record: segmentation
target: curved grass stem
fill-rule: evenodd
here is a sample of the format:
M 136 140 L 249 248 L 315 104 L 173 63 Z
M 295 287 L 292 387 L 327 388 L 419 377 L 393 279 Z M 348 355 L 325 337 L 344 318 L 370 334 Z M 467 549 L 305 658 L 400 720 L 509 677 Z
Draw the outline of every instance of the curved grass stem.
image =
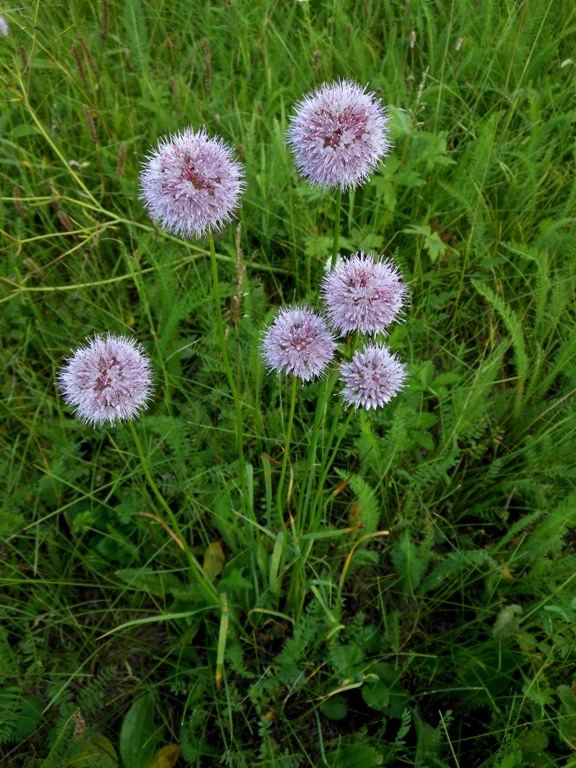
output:
M 183 534 L 176 517 L 173 511 L 160 491 L 152 475 L 138 435 L 135 427 L 132 421 L 128 421 L 128 425 L 131 432 L 142 467 L 149 486 L 167 516 L 172 528 L 173 532 L 177 537 L 187 557 L 191 570 L 195 575 L 197 583 L 207 597 L 217 605 L 219 605 L 220 600 L 218 591 L 210 581 L 200 564 L 190 549 Z

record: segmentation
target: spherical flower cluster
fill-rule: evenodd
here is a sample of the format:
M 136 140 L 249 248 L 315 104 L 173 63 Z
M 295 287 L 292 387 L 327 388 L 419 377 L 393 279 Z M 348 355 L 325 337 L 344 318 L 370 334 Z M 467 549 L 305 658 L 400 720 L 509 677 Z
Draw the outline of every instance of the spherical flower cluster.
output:
M 397 268 L 391 260 L 383 260 L 369 253 L 358 252 L 347 258 L 340 259 L 324 278 L 321 291 L 332 326 L 342 334 L 358 331 L 369 334 L 384 331 L 389 324 L 398 319 L 407 297 L 407 289 Z
M 310 380 L 321 375 L 332 360 L 336 346 L 324 320 L 308 307 L 281 308 L 273 323 L 267 330 L 263 339 L 261 353 L 267 367 L 279 373 L 284 371 L 306 381 Z
M 322 86 L 302 99 L 296 108 L 296 114 L 290 118 L 291 122 L 288 133 L 288 143 L 294 153 L 295 163 L 300 173 L 314 185 L 345 189 L 365 183 L 380 161 L 390 150 L 389 133 L 389 119 L 380 100 L 353 81 L 344 80 Z
M 151 363 L 140 345 L 130 338 L 108 334 L 104 336 L 97 335 L 78 349 L 67 360 L 67 365 L 58 373 L 58 385 L 66 403 L 76 407 L 75 415 L 85 423 L 98 427 L 107 422 L 112 424 L 134 418 L 139 412 L 147 407 L 147 401 L 151 395 L 152 373 Z
M 0 36 L 8 36 L 9 34 L 9 26 L 4 16 L 0 15 Z
M 386 346 L 374 344 L 368 344 L 363 351 L 356 351 L 351 361 L 342 365 L 340 377 L 344 384 L 342 395 L 346 405 L 368 409 L 381 407 L 387 403 L 401 390 L 407 374 L 405 367 Z
M 240 163 L 234 160 L 232 149 L 219 138 L 209 138 L 204 127 L 196 133 L 190 126 L 181 132 L 159 140 L 157 147 L 149 155 L 143 167 L 140 178 L 141 196 L 152 220 L 166 230 L 177 235 L 202 237 L 208 232 L 221 230 L 231 219 L 238 206 L 238 200 L 245 187 L 243 169 Z

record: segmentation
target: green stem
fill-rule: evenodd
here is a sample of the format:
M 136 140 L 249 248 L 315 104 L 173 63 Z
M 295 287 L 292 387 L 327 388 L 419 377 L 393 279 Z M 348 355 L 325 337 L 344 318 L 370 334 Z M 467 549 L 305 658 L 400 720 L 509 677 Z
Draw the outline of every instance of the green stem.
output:
M 297 521 L 300 533 L 304 532 L 313 486 L 317 470 L 317 462 L 316 458 L 317 450 L 318 438 L 320 427 L 327 414 L 327 405 L 337 379 L 337 371 L 330 371 L 322 383 L 317 401 L 314 423 L 310 437 L 308 440 L 308 449 L 306 466 L 308 474 L 308 478 L 303 502 L 298 511 Z
M 311 509 L 310 517 L 312 530 L 318 530 L 319 522 L 319 516 L 322 510 L 322 499 L 325 483 L 332 465 L 336 457 L 340 445 L 351 417 L 352 413 L 349 416 L 341 430 L 334 449 L 332 447 L 337 428 L 340 422 L 340 416 L 342 407 L 340 402 L 338 402 L 332 421 L 331 427 L 327 442 L 324 450 L 322 462 L 322 473 L 320 477 Z
M 205 593 L 207 597 L 218 605 L 219 603 L 219 593 L 210 581 L 196 558 L 191 551 L 181 530 L 175 515 L 157 486 L 152 475 L 138 435 L 132 420 L 127 422 L 132 435 L 148 484 L 165 512 L 170 522 L 175 535 L 176 535 L 181 543 L 188 560 L 191 570 L 196 573 L 198 583 Z
M 308 466 L 309 476 L 302 515 L 302 524 L 307 513 L 310 497 L 312 485 L 316 472 L 316 452 L 318 432 L 322 417 L 326 411 L 326 407 L 329 396 L 333 389 L 336 379 L 335 372 L 331 372 L 323 381 L 322 390 L 318 399 L 312 435 L 312 438 L 309 444 L 308 459 Z M 330 267 L 334 269 L 338 254 L 341 210 L 342 204 L 342 191 L 339 187 L 336 192 L 332 252 Z
M 243 439 L 244 435 L 242 407 L 235 378 L 229 360 L 223 320 L 216 253 L 213 237 L 209 235 L 209 245 L 211 260 L 213 289 L 216 308 L 217 327 L 222 358 L 224 368 L 234 403 L 236 424 L 236 448 L 238 460 L 239 483 L 248 519 L 252 523 L 249 534 L 252 542 L 251 551 L 261 573 L 265 573 L 267 560 L 264 543 L 256 534 L 258 522 L 254 509 L 245 464 Z
M 323 492 L 324 486 L 329 472 L 339 451 L 342 440 L 346 433 L 349 424 L 355 412 L 351 409 L 345 421 L 341 426 L 338 438 L 329 458 L 324 462 L 324 470 L 319 483 L 317 493 L 317 498 L 320 499 Z M 327 445 L 326 452 L 327 457 L 337 428 L 340 421 L 341 405 L 339 404 L 338 409 L 334 417 L 334 421 Z
M 331 265 L 331 269 L 335 266 L 338 253 L 339 242 L 340 220 L 342 201 L 342 190 L 338 189 L 336 193 L 336 204 L 334 225 L 333 242 Z
M 303 505 L 299 511 L 299 525 L 302 532 L 308 510 L 312 487 L 316 473 L 316 454 L 318 434 L 323 415 L 326 413 L 326 406 L 336 380 L 336 372 L 332 372 L 324 378 L 317 402 L 315 417 L 307 458 L 308 481 Z M 339 187 L 336 192 L 332 252 L 330 267 L 334 268 L 338 254 L 341 210 L 342 204 L 342 191 Z
M 216 308 L 217 327 L 224 370 L 227 377 L 235 408 L 236 424 L 236 445 L 239 467 L 240 485 L 247 509 L 252 519 L 254 516 L 248 488 L 244 458 L 243 433 L 243 420 L 241 404 L 236 383 L 229 360 L 222 313 L 220 289 L 214 240 L 212 235 L 209 235 L 209 244 L 211 260 L 213 289 Z
M 295 408 L 298 378 L 294 375 L 292 379 L 291 396 L 289 416 L 286 432 L 285 444 L 281 472 L 277 492 L 277 506 L 280 523 L 282 530 L 286 533 L 287 529 L 282 510 L 283 504 L 282 493 L 290 449 L 290 445 Z

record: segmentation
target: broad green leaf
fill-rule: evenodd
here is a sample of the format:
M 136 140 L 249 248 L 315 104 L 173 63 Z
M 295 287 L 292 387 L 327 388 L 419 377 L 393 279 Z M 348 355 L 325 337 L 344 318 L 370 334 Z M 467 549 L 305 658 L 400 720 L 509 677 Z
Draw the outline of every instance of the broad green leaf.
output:
M 348 705 L 344 696 L 335 695 L 337 696 L 330 697 L 323 702 L 320 708 L 323 715 L 331 720 L 341 720 L 345 718 L 348 713 Z
M 388 707 L 390 700 L 390 693 L 389 686 L 385 681 L 379 680 L 372 683 L 367 683 L 362 687 L 361 692 L 364 702 L 372 709 L 380 711 Z
M 383 756 L 373 748 L 361 743 L 350 744 L 336 751 L 326 755 L 326 761 L 331 768 L 374 768 L 383 764 Z
M 94 733 L 88 741 L 80 745 L 78 750 L 74 750 L 73 755 L 65 764 L 65 768 L 118 768 L 119 764 L 117 753 L 109 739 L 99 733 Z
M 133 588 L 140 589 L 158 597 L 164 598 L 166 595 L 183 588 L 181 582 L 173 573 L 167 572 L 160 572 L 149 569 L 123 569 L 116 572 L 116 576 L 129 584 Z
M 159 734 L 154 723 L 154 699 L 152 695 L 146 694 L 134 702 L 125 716 L 122 725 L 120 735 L 120 753 L 124 768 L 150 768 L 154 757 L 155 749 Z

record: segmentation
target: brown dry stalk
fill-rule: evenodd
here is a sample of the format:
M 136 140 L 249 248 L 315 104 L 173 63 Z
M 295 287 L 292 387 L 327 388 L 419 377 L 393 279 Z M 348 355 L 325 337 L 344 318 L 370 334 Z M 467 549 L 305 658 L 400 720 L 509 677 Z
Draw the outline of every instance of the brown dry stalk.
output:
M 83 103 L 82 107 L 84 114 L 85 119 L 92 142 L 96 147 L 98 144 L 98 139 L 95 124 L 92 115 L 88 106 Z
M 232 322 L 234 322 L 240 317 L 242 296 L 243 294 L 243 280 L 244 268 L 242 252 L 240 244 L 241 232 L 241 224 L 239 223 L 236 230 L 235 246 L 236 252 L 236 289 L 230 305 L 230 317 Z
M 87 78 L 86 73 L 83 62 L 78 49 L 74 44 L 71 49 L 75 60 L 80 77 L 85 87 L 89 92 L 90 86 Z
M 74 224 L 66 212 L 61 209 L 56 210 L 56 214 L 60 222 L 66 231 L 71 232 L 75 230 Z
M 209 96 L 211 92 L 211 56 L 209 39 L 206 36 L 203 40 L 204 53 L 205 73 L 205 87 L 207 96 Z
M 95 62 L 89 50 L 85 41 L 82 36 L 78 32 L 77 36 L 77 40 L 81 47 L 83 51 L 85 57 L 93 73 L 96 75 L 98 74 L 98 70 Z
M 313 74 L 315 80 L 317 76 L 320 58 L 320 51 L 316 50 L 314 53 L 312 65 Z
M 167 533 L 175 542 L 181 550 L 185 551 L 185 547 L 182 541 L 178 537 L 163 520 L 159 517 L 151 513 L 145 512 L 139 512 L 138 514 L 139 516 L 148 518 L 153 520 L 161 525 Z
M 28 218 L 27 214 L 22 204 L 21 197 L 21 191 L 18 185 L 15 185 L 13 189 L 13 197 L 15 206 L 18 213 L 23 220 L 27 220 Z
M 23 45 L 19 45 L 18 49 L 23 65 L 23 69 L 25 72 L 28 68 L 28 61 L 26 51 Z
M 108 35 L 109 27 L 109 15 L 108 0 L 103 0 L 102 9 L 102 40 L 105 41 Z
M 127 156 L 127 144 L 124 140 L 120 145 L 119 149 L 116 170 L 116 177 L 119 178 L 123 175 L 125 167 Z
M 176 81 L 173 77 L 169 77 L 169 82 L 173 97 L 174 97 L 175 101 L 179 102 L 180 98 L 178 88 Z

